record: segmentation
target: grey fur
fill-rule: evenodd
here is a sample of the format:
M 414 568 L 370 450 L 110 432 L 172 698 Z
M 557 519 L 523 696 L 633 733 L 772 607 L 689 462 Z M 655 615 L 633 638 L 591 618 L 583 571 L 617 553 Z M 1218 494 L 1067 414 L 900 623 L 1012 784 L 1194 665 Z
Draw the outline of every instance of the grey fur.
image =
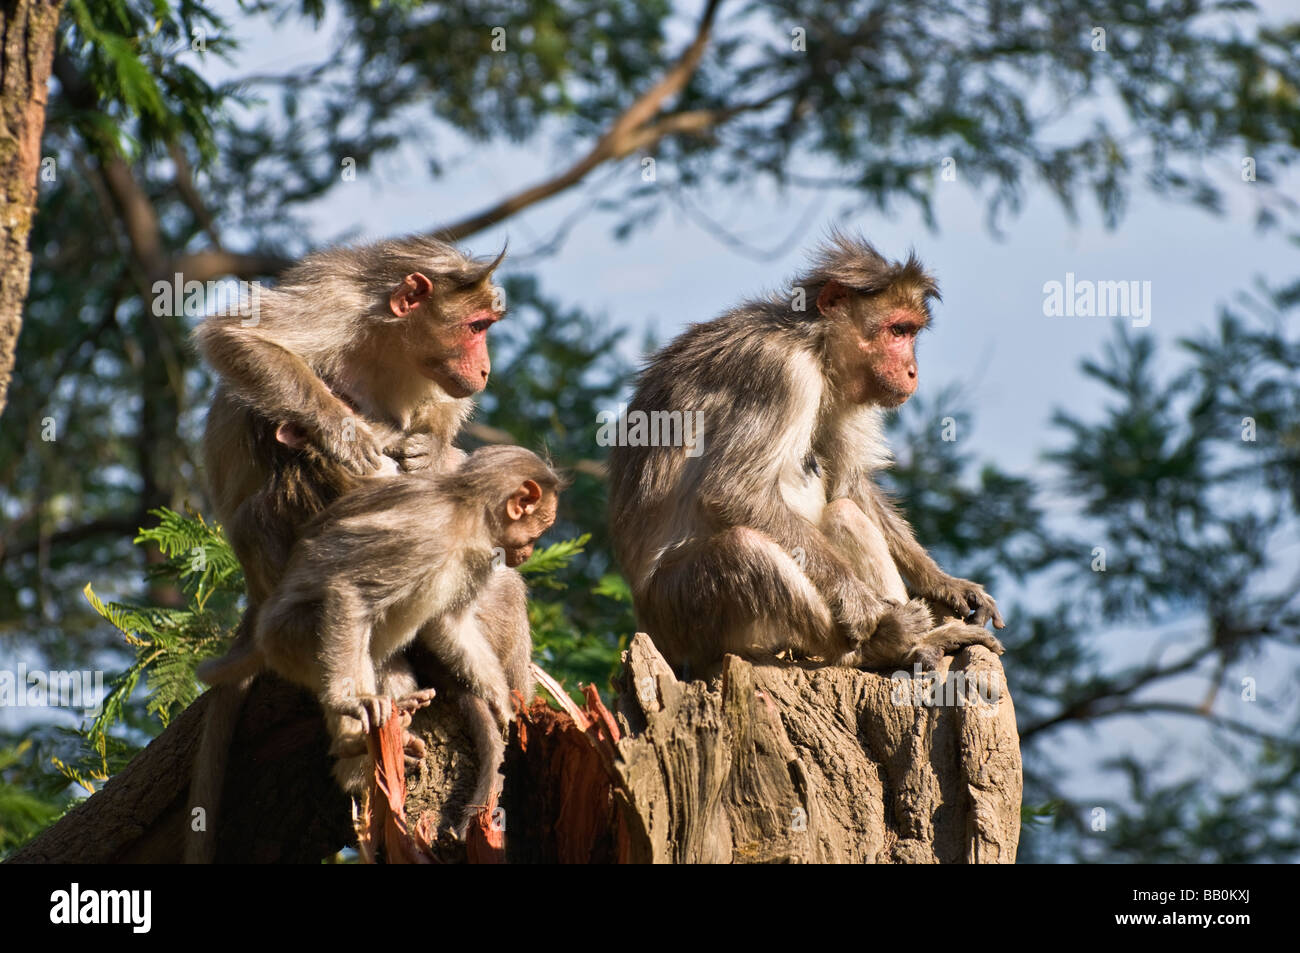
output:
M 617 557 L 629 579 L 640 621 L 672 664 L 701 674 L 730 652 L 764 660 L 783 652 L 862 666 L 935 662 L 935 651 L 976 642 L 1001 650 L 1000 644 L 980 626 L 990 618 L 1001 624 L 992 600 L 976 584 L 946 576 L 913 537 L 912 530 L 875 485 L 874 474 L 890 464 L 879 407 L 847 401 L 831 370 L 850 320 L 866 335 L 877 329 L 877 316 L 899 305 L 928 319 L 928 300 L 937 296 L 937 285 L 915 257 L 890 263 L 863 239 L 835 233 L 813 254 L 810 268 L 792 282 L 790 293 L 746 302 L 710 322 L 693 325 L 653 357 L 640 375 L 628 411 L 701 412 L 708 437 L 703 454 L 692 459 L 680 447 L 616 446 L 610 456 L 610 525 Z M 934 626 L 928 604 L 908 597 L 900 576 L 906 576 L 913 595 L 946 607 L 960 604 L 976 625 Z M 847 309 L 820 314 L 817 296 L 832 281 L 855 293 Z M 805 310 L 794 309 L 798 289 L 804 291 Z
M 257 315 L 213 315 L 195 329 L 194 342 L 219 379 L 205 427 L 203 449 L 212 506 L 244 570 L 249 605 L 235 640 L 236 651 L 248 648 L 260 606 L 277 584 L 299 531 L 313 516 L 379 468 L 441 471 L 455 466 L 462 456 L 452 442 L 473 406 L 472 399 L 453 397 L 410 365 L 411 334 L 390 309 L 390 297 L 409 273 L 424 273 L 433 283 L 433 296 L 412 314 L 422 333 L 439 325 L 450 327 L 492 293 L 486 279 L 499 261 L 476 259 L 443 242 L 419 236 L 312 253 L 284 274 L 276 288 L 261 291 Z M 192 862 L 213 860 L 229 749 L 252 673 L 215 690 L 206 711 L 189 794 L 190 805 L 206 812 L 206 827 L 187 838 L 186 859 Z M 414 672 L 394 664 L 387 671 L 390 691 L 399 695 L 416 689 Z M 280 426 L 295 427 L 306 443 L 295 449 L 276 439 Z M 351 413 L 339 401 L 352 399 Z
M 334 503 L 304 528 L 279 583 L 259 611 L 251 644 L 201 667 L 200 676 L 213 683 L 240 679 L 264 667 L 314 692 L 321 700 L 340 760 L 336 773 L 343 787 L 355 792 L 364 784 L 363 759 L 355 755 L 373 711 L 386 719 L 387 669 L 416 639 L 465 692 L 485 703 L 500 727 L 509 716 L 511 692 L 532 695 L 531 648 L 522 578 L 513 570 L 493 563 L 506 526 L 504 501 L 526 481 L 536 482 L 546 497 L 554 498 L 563 484 L 559 475 L 535 454 L 517 447 L 488 447 L 469 455 L 456 470 L 443 474 L 427 472 L 371 480 Z M 479 797 L 486 797 L 500 760 L 500 731 L 492 745 L 480 753 Z M 461 703 L 470 715 L 475 702 Z

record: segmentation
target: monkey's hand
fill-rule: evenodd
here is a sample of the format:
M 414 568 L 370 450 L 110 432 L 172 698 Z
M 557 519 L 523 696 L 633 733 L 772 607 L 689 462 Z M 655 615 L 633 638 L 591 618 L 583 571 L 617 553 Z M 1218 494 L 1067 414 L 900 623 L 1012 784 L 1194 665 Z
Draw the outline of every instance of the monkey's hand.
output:
M 826 600 L 831 609 L 836 629 L 850 649 L 855 649 L 872 635 L 884 613 L 888 611 L 891 604 L 877 596 L 873 590 L 854 579 L 844 579 Z
M 335 709 L 340 715 L 357 719 L 360 723 L 360 730 L 363 735 L 368 734 L 372 728 L 381 726 L 394 715 L 394 702 L 390 697 L 378 695 L 357 695 L 354 700 L 337 705 Z
M 1002 629 L 1005 625 L 994 600 L 981 585 L 968 580 L 952 577 L 944 577 L 935 587 L 919 594 L 951 608 L 959 620 L 978 626 L 983 626 L 991 620 L 995 628 Z
M 432 435 L 428 433 L 408 433 L 401 434 L 384 448 L 384 453 L 397 462 L 401 472 L 413 472 L 427 469 L 434 465 L 439 449 Z
M 329 459 L 355 474 L 363 476 L 370 474 L 381 468 L 385 461 L 380 440 L 362 418 L 347 412 L 325 419 L 319 427 L 317 439 L 322 453 Z

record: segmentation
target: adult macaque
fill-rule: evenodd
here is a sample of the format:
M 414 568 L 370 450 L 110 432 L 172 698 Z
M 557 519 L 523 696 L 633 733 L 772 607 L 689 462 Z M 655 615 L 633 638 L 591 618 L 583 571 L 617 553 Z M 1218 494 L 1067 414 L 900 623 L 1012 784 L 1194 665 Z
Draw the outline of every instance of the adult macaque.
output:
M 485 335 L 501 316 L 491 274 L 502 259 L 478 260 L 432 238 L 414 237 L 313 253 L 284 274 L 276 288 L 260 291 L 255 315 L 208 317 L 195 331 L 197 347 L 220 378 L 204 434 L 204 455 L 212 503 L 244 571 L 249 604 L 235 644 L 250 639 L 259 606 L 275 586 L 302 527 L 323 508 L 370 474 L 453 467 L 463 455 L 451 443 L 472 407 L 471 396 L 485 387 L 490 368 Z M 215 828 L 231 741 L 250 679 L 218 689 L 208 707 L 191 783 L 190 804 L 204 809 L 206 821 L 186 841 L 187 860 L 210 860 L 215 854 Z M 399 660 L 385 668 L 386 692 L 399 697 L 419 689 L 413 671 Z
M 628 411 L 700 411 L 706 434 L 703 455 L 688 456 L 684 447 L 615 446 L 609 460 L 611 529 L 618 557 L 629 578 L 639 619 L 672 665 L 705 674 L 727 652 L 765 660 L 785 651 L 861 668 L 936 663 L 945 652 L 978 643 L 1001 654 L 1002 646 L 983 625 L 1004 626 L 993 599 L 978 584 L 946 575 L 916 541 L 910 527 L 874 482 L 874 474 L 891 462 L 882 427 L 882 413 L 905 402 L 917 388 L 916 337 L 930 323 L 929 299 L 938 296 L 937 286 L 914 256 L 902 263 L 887 261 L 866 241 L 837 234 L 818 250 L 809 272 L 793 282 L 794 295 L 750 301 L 708 323 L 694 325 L 654 357 L 641 375 Z M 931 606 L 953 614 L 947 621 L 934 619 Z
M 523 582 L 511 569 L 529 557 L 535 542 L 554 522 L 561 479 L 532 452 L 514 447 L 488 447 L 469 455 L 456 470 L 443 474 L 421 473 L 371 481 L 341 498 L 303 528 L 280 582 L 258 611 L 252 641 L 199 669 L 208 682 L 240 681 L 265 667 L 311 690 L 321 700 L 339 759 L 335 774 L 346 790 L 359 792 L 367 776 L 364 767 L 365 733 L 393 716 L 395 709 L 414 710 L 432 698 L 432 689 L 395 699 L 383 691 L 385 670 L 417 639 L 467 694 L 487 706 L 465 707 L 479 750 L 479 778 L 470 806 L 485 805 L 495 782 L 502 752 L 501 733 L 509 716 L 511 691 L 531 695 L 531 640 L 522 602 Z M 500 611 L 512 625 L 482 625 L 482 615 Z M 513 579 L 508 586 L 488 584 L 499 573 Z

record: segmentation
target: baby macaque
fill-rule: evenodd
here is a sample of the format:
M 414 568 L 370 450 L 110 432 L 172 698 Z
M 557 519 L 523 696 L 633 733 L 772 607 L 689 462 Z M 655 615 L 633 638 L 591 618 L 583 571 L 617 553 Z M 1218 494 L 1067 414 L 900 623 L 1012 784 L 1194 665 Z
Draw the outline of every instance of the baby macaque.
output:
M 510 715 L 510 692 L 531 693 L 530 640 L 523 600 L 523 583 L 512 570 L 530 556 L 535 542 L 554 522 L 562 478 L 536 455 L 518 447 L 485 447 L 445 474 L 428 471 L 370 480 L 337 500 L 304 527 L 278 583 L 258 612 L 251 646 L 200 667 L 200 675 L 212 684 L 241 679 L 264 667 L 316 693 L 324 709 L 339 760 L 335 775 L 344 788 L 355 793 L 364 785 L 364 734 L 399 710 L 411 713 L 432 700 L 431 688 L 393 699 L 384 693 L 385 667 L 417 639 L 467 695 L 485 704 L 492 720 L 493 752 L 480 751 L 482 777 L 494 779 L 500 759 L 500 735 Z M 519 621 L 514 625 L 484 625 L 482 620 L 501 614 Z M 495 573 L 511 573 L 512 585 L 488 584 Z M 461 704 L 467 718 L 484 711 L 483 704 Z M 422 754 L 422 743 L 411 737 L 407 754 Z M 483 725 L 469 725 L 472 737 L 484 738 Z M 503 606 L 486 604 L 491 600 L 510 602 Z

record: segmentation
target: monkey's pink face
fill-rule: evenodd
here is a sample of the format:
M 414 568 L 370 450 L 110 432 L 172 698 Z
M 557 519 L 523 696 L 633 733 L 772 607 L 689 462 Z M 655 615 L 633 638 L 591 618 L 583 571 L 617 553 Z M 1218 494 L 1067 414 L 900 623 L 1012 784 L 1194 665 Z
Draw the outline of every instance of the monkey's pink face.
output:
M 898 308 L 889 312 L 875 328 L 858 337 L 857 347 L 861 361 L 859 381 L 861 385 L 852 396 L 860 403 L 873 403 L 888 407 L 898 407 L 914 394 L 918 385 L 919 371 L 915 354 L 916 338 L 927 322 L 924 315 L 910 309 Z
M 390 294 L 389 305 L 394 316 L 406 319 L 402 345 L 419 374 L 441 386 L 451 397 L 460 398 L 471 396 L 486 387 L 490 371 L 486 339 L 488 329 L 503 316 L 498 309 L 497 292 L 487 276 L 470 285 L 436 295 L 433 280 L 418 272 L 406 276 Z
M 559 498 L 553 494 L 540 495 L 535 499 L 517 495 L 506 503 L 505 517 L 507 521 L 500 542 L 505 554 L 505 563 L 511 567 L 517 567 L 531 556 L 536 542 L 553 524 L 556 518 Z M 530 481 L 525 485 L 537 486 Z
M 427 378 L 437 383 L 452 397 L 461 398 L 470 396 L 483 390 L 487 383 L 491 368 L 487 345 L 488 329 L 502 317 L 488 307 L 465 314 L 459 321 L 436 336 L 435 348 L 420 362 L 420 371 Z

